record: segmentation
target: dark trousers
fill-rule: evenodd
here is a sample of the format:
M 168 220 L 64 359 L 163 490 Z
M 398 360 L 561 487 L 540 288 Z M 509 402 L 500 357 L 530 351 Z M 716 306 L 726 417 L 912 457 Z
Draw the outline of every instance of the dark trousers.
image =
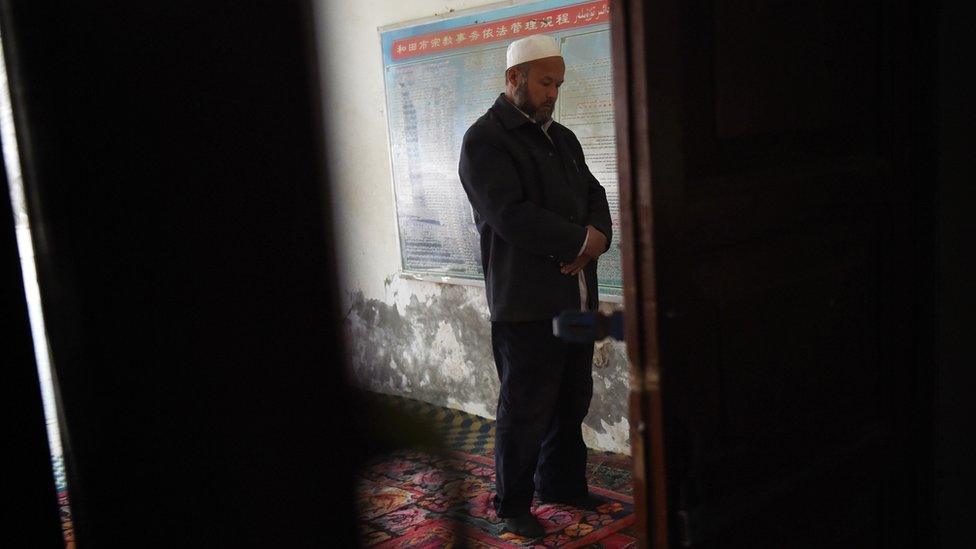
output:
M 501 384 L 497 410 L 495 447 L 496 494 L 493 501 L 499 517 L 512 517 L 528 512 L 535 490 L 544 499 L 567 499 L 587 494 L 586 469 L 587 451 L 582 439 L 581 424 L 587 413 L 592 395 L 592 368 L 593 344 L 567 343 L 553 337 L 551 321 L 492 322 L 492 344 L 496 366 Z

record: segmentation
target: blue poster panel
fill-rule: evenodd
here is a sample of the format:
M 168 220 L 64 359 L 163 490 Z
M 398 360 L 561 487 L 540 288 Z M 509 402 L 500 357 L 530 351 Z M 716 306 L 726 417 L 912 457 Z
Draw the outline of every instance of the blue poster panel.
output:
M 589 1 L 548 0 L 510 6 L 381 32 L 390 146 L 402 268 L 407 273 L 466 279 L 482 279 L 478 234 L 457 171 L 461 142 L 466 129 L 492 105 L 499 93 L 504 91 L 505 50 L 511 41 L 530 34 L 543 33 L 556 37 L 568 69 L 553 118 L 572 130 L 581 141 L 588 166 L 608 192 L 615 233 L 619 234 L 617 173 L 611 80 L 609 21 L 609 0 Z M 621 285 L 619 238 L 601 259 L 599 269 L 601 295 L 620 295 Z

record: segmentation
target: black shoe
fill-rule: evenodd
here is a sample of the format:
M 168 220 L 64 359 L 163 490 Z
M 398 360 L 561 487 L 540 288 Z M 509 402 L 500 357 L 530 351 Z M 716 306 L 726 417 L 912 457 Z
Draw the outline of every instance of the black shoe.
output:
M 508 531 L 523 537 L 532 539 L 541 537 L 545 534 L 545 530 L 535 517 L 529 511 L 523 514 L 515 517 L 503 517 L 505 527 Z
M 567 505 L 575 508 L 592 511 L 601 505 L 607 503 L 607 501 L 597 496 L 588 493 L 584 495 L 567 498 L 551 498 L 540 495 L 540 502 L 547 504 L 558 504 Z

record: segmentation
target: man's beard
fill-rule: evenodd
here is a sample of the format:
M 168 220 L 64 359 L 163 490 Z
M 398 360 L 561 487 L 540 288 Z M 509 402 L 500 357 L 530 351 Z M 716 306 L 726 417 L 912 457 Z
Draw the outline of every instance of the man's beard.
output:
M 541 124 L 549 120 L 552 114 L 552 108 L 547 105 L 546 109 L 533 107 L 530 102 L 528 90 L 528 81 L 526 77 L 520 77 L 519 83 L 514 92 L 514 101 L 516 106 L 532 118 L 534 122 Z

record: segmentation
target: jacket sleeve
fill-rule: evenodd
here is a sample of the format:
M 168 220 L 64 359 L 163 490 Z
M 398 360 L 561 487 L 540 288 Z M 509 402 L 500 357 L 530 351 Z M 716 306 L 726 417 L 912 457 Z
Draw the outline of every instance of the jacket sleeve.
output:
M 488 130 L 476 126 L 469 129 L 464 138 L 460 155 L 459 174 L 462 185 L 475 211 L 502 238 L 514 246 L 534 254 L 568 263 L 576 258 L 586 236 L 586 229 L 528 200 L 522 188 L 522 182 L 513 159 L 502 147 L 492 139 Z
M 606 250 L 609 250 L 612 240 L 612 223 L 610 209 L 604 188 L 590 171 L 585 161 L 581 146 L 577 139 L 576 146 L 585 179 L 587 183 L 588 217 L 588 222 L 605 235 L 607 242 Z

